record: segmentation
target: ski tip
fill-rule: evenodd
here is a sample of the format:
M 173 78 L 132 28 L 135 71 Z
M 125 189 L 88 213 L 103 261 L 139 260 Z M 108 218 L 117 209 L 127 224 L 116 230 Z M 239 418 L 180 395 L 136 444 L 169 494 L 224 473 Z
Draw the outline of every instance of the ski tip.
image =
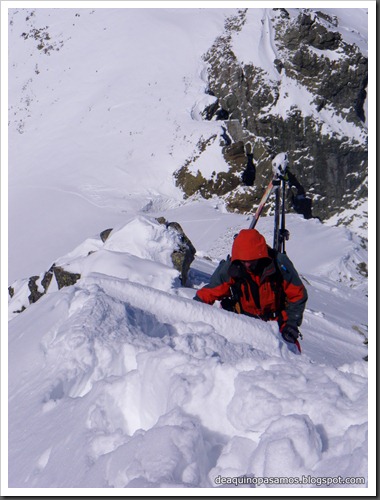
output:
M 285 174 L 286 171 L 289 163 L 288 158 L 288 154 L 284 152 L 280 153 L 273 159 L 272 164 L 272 168 L 273 174 L 280 177 Z

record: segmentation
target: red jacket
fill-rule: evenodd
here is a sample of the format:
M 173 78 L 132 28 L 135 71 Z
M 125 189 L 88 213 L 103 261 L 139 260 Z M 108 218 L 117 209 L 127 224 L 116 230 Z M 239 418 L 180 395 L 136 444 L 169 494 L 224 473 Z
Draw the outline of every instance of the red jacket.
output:
M 274 319 L 279 321 L 280 327 L 287 323 L 295 327 L 301 325 L 303 314 L 307 299 L 307 292 L 298 274 L 289 258 L 284 254 L 270 255 L 271 251 L 268 247 L 264 237 L 254 229 L 244 229 L 238 234 L 233 243 L 231 259 L 229 264 L 227 280 L 220 279 L 217 286 L 208 285 L 197 291 L 196 299 L 209 304 L 227 297 L 232 297 L 238 300 L 241 313 L 261 318 L 265 320 Z M 243 261 L 256 260 L 260 259 L 259 269 L 252 272 L 247 271 L 239 262 Z

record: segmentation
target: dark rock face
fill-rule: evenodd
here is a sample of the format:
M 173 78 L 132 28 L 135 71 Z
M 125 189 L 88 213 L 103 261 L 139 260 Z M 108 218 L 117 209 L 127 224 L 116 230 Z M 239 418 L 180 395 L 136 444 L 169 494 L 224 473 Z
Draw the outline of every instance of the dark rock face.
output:
M 279 78 L 273 81 L 262 68 L 240 63 L 233 51 L 232 36 L 243 28 L 246 22 L 246 10 L 241 10 L 238 15 L 227 20 L 224 34 L 217 39 L 204 58 L 208 65 L 209 93 L 217 99 L 204 113 L 205 119 L 219 120 L 223 116 L 226 140 L 221 145 L 223 155 L 230 168 L 229 172 L 216 174 L 210 179 L 204 179 L 199 171 L 196 177 L 183 167 L 176 172 L 177 184 L 182 187 L 187 196 L 198 193 L 207 198 L 215 194 L 225 197 L 228 209 L 244 212 L 258 203 L 270 177 L 272 158 L 281 151 L 289 154 L 289 167 L 306 193 L 313 201 L 313 215 L 323 220 L 346 208 L 354 206 L 358 199 L 367 197 L 366 179 L 368 163 L 364 105 L 368 78 L 368 60 L 356 46 L 345 43 L 337 30 L 338 20 L 322 12 L 311 13 L 308 9 L 301 9 L 297 18 L 292 18 L 285 9 L 267 9 L 270 13 L 270 23 L 277 56 L 272 62 Z M 294 102 L 285 116 L 276 112 L 276 105 L 286 97 L 281 82 L 284 77 L 297 83 L 310 99 L 314 111 L 307 115 Z M 244 148 L 247 143 L 252 144 L 252 152 L 257 174 L 253 188 L 242 188 L 239 176 L 247 162 Z M 329 123 L 332 119 L 346 124 L 347 128 L 355 129 L 355 134 L 348 138 L 342 130 L 329 129 Z

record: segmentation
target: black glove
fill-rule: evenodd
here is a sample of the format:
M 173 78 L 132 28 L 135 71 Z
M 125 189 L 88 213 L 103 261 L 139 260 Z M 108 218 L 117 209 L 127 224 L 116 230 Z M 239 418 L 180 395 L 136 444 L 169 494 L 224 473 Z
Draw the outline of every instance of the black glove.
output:
M 299 337 L 299 333 L 298 328 L 290 325 L 286 325 L 282 328 L 281 333 L 283 338 L 286 342 L 294 344 L 298 338 Z
M 224 310 L 232 312 L 236 312 L 235 305 L 236 307 L 236 301 L 228 297 L 221 299 L 221 306 Z

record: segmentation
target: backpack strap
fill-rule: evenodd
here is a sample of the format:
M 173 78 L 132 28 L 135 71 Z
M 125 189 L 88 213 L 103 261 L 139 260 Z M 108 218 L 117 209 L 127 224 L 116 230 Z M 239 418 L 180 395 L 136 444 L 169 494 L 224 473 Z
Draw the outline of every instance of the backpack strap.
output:
M 244 287 L 245 291 L 246 299 L 249 300 L 249 293 L 248 288 L 250 289 L 252 297 L 255 303 L 257 308 L 260 309 L 261 306 L 260 303 L 259 288 L 257 284 L 251 277 L 247 272 L 246 278 L 245 276 Z
M 272 260 L 275 269 L 274 273 L 270 277 L 270 285 L 274 293 L 279 297 L 279 302 L 278 307 L 280 310 L 285 306 L 286 298 L 283 286 L 284 278 L 283 274 L 281 271 L 281 264 L 278 258 L 281 253 L 274 249 L 268 246 L 268 252 Z
M 233 262 L 229 268 L 229 272 L 230 276 L 234 279 L 234 283 L 230 286 L 231 294 L 233 299 L 239 306 L 240 311 L 244 311 L 243 310 L 240 302 L 243 292 L 247 301 L 249 300 L 251 294 L 257 308 L 260 309 L 260 303 L 259 288 L 257 284 L 248 273 L 240 263 Z

